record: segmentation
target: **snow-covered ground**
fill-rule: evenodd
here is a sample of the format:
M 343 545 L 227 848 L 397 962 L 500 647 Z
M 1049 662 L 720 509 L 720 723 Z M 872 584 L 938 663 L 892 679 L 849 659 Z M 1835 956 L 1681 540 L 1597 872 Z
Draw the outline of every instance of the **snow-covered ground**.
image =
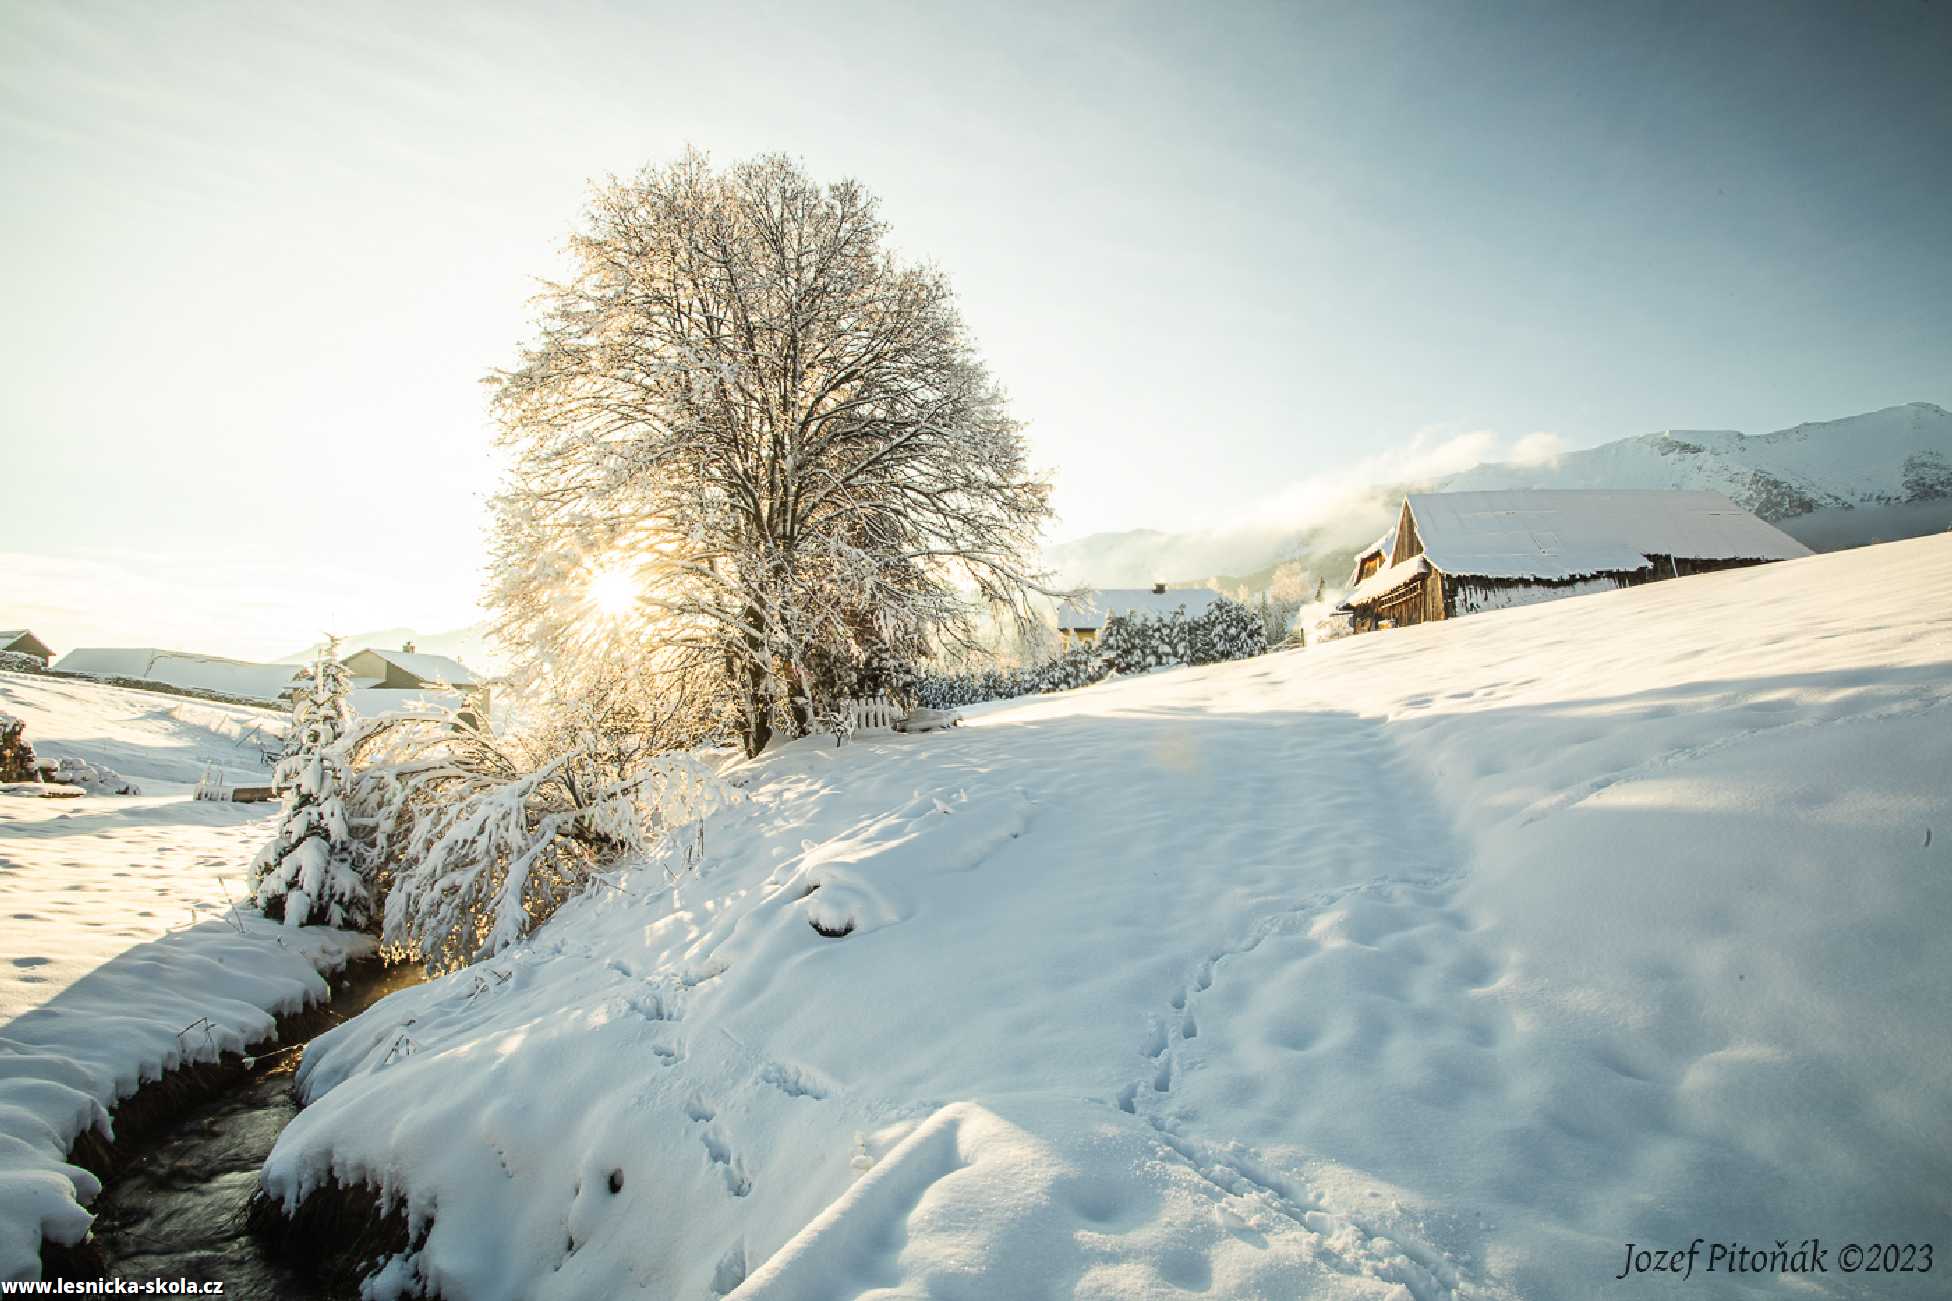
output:
M 383 1281 L 424 1280 L 463 1298 L 937 1296 L 1577 1297 L 1658 1283 L 1617 1283 L 1627 1245 L 1830 1243 L 1825 1275 L 1694 1274 L 1691 1296 L 1930 1296 L 1940 1279 L 1841 1275 L 1833 1252 L 1843 1242 L 1947 1242 L 1952 1141 L 1952 538 L 1940 537 L 1475 616 L 1206 669 L 1163 673 L 987 711 L 948 733 L 790 746 L 745 769 L 747 798 L 704 824 L 701 867 L 672 886 L 655 863 L 570 906 L 522 949 L 385 1001 L 308 1049 L 301 1080 L 314 1102 L 286 1132 L 265 1171 L 273 1193 L 295 1200 L 331 1177 L 379 1184 L 432 1231 Z
M 71 756 L 112 770 L 134 781 L 146 795 L 189 793 L 207 764 L 222 772 L 227 784 L 269 781 L 269 759 L 278 752 L 288 715 L 285 711 L 232 705 L 83 681 L 0 671 L 0 710 L 28 721 L 27 738 L 42 758 Z
M 106 1108 L 175 1066 L 239 1050 L 271 1033 L 274 1015 L 296 1010 L 326 994 L 321 975 L 371 947 L 369 939 L 316 928 L 290 931 L 230 905 L 247 899 L 249 858 L 270 833 L 271 806 L 194 802 L 187 793 L 206 763 L 221 767 L 231 781 L 269 781 L 255 744 L 278 719 L 263 712 L 86 683 L 0 672 L 0 708 L 22 718 L 39 755 L 80 757 L 135 779 L 145 794 L 60 800 L 0 798 L 0 1280 L 36 1275 L 41 1236 L 76 1242 L 90 1220 L 75 1199 L 92 1197 L 96 1181 L 62 1161 L 76 1134 L 106 1122 Z

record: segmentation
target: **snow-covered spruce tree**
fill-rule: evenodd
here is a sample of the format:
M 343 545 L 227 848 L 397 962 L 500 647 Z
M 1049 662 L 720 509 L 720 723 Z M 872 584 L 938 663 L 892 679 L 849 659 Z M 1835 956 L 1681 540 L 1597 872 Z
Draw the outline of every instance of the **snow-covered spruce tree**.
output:
M 336 642 L 321 650 L 313 665 L 311 682 L 296 695 L 286 752 L 276 765 L 273 784 L 282 792 L 283 803 L 274 838 L 261 849 L 252 866 L 255 899 L 263 912 L 292 926 L 316 923 L 361 930 L 372 923 L 373 900 L 369 882 L 356 862 L 346 805 L 350 777 L 341 747 L 352 722 L 345 698 L 352 682 L 348 671 L 336 660 Z
M 779 727 L 800 735 L 857 667 L 879 654 L 907 658 L 974 641 L 975 614 L 986 606 L 1027 620 L 1037 532 L 1049 516 L 1049 486 L 1028 471 L 1020 428 L 975 352 L 942 274 L 895 260 L 872 197 L 850 180 L 821 187 L 790 159 L 769 155 L 719 171 L 695 151 L 673 164 L 601 186 L 570 245 L 574 274 L 542 293 L 537 335 L 514 368 L 490 377 L 511 472 L 497 502 L 492 601 L 519 680 L 572 694 L 621 645 L 647 712 L 673 728 L 662 742 L 677 748 L 724 730 L 756 754 Z
M 1191 663 L 1191 648 L 1184 608 L 1180 607 L 1164 615 L 1135 615 L 1110 620 L 1098 642 L 1099 654 L 1119 674 L 1137 673 L 1160 667 Z

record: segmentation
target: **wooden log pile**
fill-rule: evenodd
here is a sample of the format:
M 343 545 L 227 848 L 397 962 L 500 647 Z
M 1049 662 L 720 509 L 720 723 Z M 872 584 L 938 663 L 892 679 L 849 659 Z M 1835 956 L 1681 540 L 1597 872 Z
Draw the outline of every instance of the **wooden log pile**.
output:
M 39 782 L 41 777 L 33 747 L 25 737 L 25 721 L 9 714 L 0 713 L 0 782 Z

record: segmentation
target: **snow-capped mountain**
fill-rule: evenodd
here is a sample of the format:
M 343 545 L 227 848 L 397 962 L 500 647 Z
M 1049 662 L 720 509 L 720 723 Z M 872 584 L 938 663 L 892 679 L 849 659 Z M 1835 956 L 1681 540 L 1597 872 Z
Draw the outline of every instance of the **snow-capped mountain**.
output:
M 1837 513 L 1863 511 L 1857 541 L 1869 541 L 1883 528 L 1886 538 L 1933 530 L 1929 519 L 1952 514 L 1952 413 L 1931 403 L 1913 403 L 1837 420 L 1808 423 L 1755 437 L 1728 430 L 1671 430 L 1614 441 L 1535 465 L 1483 464 L 1440 481 L 1443 491 L 1523 488 L 1706 489 L 1719 492 L 1755 514 L 1801 536 L 1795 521 L 1835 526 Z M 1925 525 L 1915 530 L 1901 527 L 1907 519 Z M 1826 549 L 1854 543 L 1832 539 Z

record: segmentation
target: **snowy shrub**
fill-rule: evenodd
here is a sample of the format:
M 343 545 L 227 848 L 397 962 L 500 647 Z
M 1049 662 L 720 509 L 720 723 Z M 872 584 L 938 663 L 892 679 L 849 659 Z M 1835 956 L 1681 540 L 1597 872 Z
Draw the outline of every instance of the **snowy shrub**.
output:
M 1107 672 L 1091 647 L 1079 647 L 1058 659 L 1045 664 L 1007 670 L 995 668 L 952 674 L 923 674 L 914 681 L 912 693 L 915 702 L 927 708 L 944 709 L 1083 686 L 1102 679 Z
M 696 822 L 731 796 L 714 774 L 687 753 L 656 753 L 628 733 L 554 725 L 518 739 L 496 738 L 444 711 L 378 721 L 357 740 L 359 774 L 350 808 L 368 873 L 385 893 L 382 943 L 390 956 L 418 960 L 436 975 L 491 956 L 519 940 L 589 885 L 599 871 L 621 858 L 675 848 L 674 832 Z
M 42 673 L 46 666 L 39 658 L 24 653 L 11 651 L 0 651 L 0 670 L 5 670 L 24 673 Z
M 913 681 L 912 695 L 919 705 L 940 709 L 1077 688 L 1095 683 L 1114 673 L 1133 673 L 1173 664 L 1205 664 L 1263 654 L 1268 647 L 1263 622 L 1257 611 L 1223 598 L 1198 619 L 1187 620 L 1179 610 L 1164 618 L 1129 618 L 1113 621 L 1096 645 L 1081 645 L 1049 663 L 1011 670 L 991 669 L 951 674 L 922 674 Z
M 336 644 L 321 652 L 313 667 L 312 683 L 295 697 L 286 753 L 274 769 L 274 783 L 284 798 L 276 832 L 255 858 L 252 869 L 256 903 L 268 915 L 294 927 L 313 922 L 361 930 L 372 921 L 373 901 L 369 883 L 356 861 L 346 807 L 350 775 L 342 744 L 353 723 L 345 700 L 351 681 L 349 672 L 335 660 Z
M 53 777 L 54 781 L 61 784 L 77 786 L 95 795 L 140 795 L 141 791 L 136 785 L 112 770 L 71 756 L 59 758 Z

